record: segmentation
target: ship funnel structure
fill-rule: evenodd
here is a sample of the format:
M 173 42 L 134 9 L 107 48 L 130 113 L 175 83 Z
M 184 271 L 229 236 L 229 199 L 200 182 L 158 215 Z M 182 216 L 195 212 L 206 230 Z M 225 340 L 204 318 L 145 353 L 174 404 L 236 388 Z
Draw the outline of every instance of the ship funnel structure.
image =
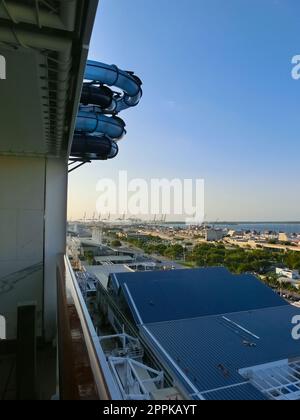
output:
M 142 81 L 132 72 L 124 71 L 113 65 L 109 65 L 93 61 L 88 61 L 86 66 L 85 77 L 77 119 L 74 138 L 71 153 L 71 160 L 81 162 L 89 162 L 92 160 L 104 160 L 111 159 L 117 156 L 119 149 L 117 142 L 123 138 L 126 133 L 126 124 L 118 115 L 121 111 L 137 106 L 142 97 Z

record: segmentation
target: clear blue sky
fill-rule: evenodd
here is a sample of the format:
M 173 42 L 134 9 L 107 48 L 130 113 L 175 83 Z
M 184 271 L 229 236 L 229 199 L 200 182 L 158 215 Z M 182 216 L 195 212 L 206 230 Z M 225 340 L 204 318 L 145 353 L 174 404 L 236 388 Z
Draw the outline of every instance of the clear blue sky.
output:
M 89 58 L 116 65 L 123 69 L 135 71 L 143 81 L 144 97 L 139 107 L 127 111 L 120 116 L 126 120 L 128 133 L 120 145 L 120 154 L 116 160 L 88 165 L 70 177 L 70 217 L 80 217 L 86 209 L 91 214 L 95 210 L 96 184 L 101 177 L 115 177 L 118 170 L 128 169 L 130 177 L 204 178 L 206 183 L 206 219 L 237 220 L 299 220 L 300 197 L 299 190 L 300 166 L 300 83 L 291 78 L 291 58 L 300 52 L 300 0 L 101 0 L 94 30 Z

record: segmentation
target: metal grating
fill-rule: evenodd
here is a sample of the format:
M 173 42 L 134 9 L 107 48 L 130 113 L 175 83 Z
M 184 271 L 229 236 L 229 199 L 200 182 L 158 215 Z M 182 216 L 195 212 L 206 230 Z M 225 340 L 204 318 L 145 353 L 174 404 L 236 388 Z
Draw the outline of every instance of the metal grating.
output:
M 300 361 L 295 362 L 283 362 L 277 365 L 253 368 L 245 371 L 243 376 L 250 380 L 251 384 L 253 385 L 265 395 L 268 399 L 280 401 L 285 400 L 300 400 Z

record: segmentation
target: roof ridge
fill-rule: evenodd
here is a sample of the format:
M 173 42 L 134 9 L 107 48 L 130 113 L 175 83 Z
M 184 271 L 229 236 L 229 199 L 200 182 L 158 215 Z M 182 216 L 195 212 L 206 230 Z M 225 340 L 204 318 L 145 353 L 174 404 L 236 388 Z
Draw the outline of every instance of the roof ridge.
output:
M 149 326 L 163 324 L 167 324 L 171 322 L 178 323 L 183 321 L 200 320 L 204 319 L 203 320 L 215 318 L 221 318 L 225 316 L 236 315 L 241 315 L 247 313 L 256 313 L 268 310 L 273 310 L 277 309 L 277 310 L 289 307 L 295 309 L 295 310 L 299 309 L 299 313 L 300 313 L 300 309 L 291 305 L 287 304 L 285 305 L 281 305 L 275 306 L 249 310 L 234 312 L 225 313 L 210 315 L 194 317 L 190 317 L 177 319 L 173 319 L 166 321 L 153 322 L 149 323 L 137 324 L 140 326 Z

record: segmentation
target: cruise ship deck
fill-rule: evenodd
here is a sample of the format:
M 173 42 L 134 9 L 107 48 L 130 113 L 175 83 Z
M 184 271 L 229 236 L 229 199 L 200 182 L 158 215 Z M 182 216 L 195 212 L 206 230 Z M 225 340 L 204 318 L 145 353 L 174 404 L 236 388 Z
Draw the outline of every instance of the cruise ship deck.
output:
M 88 61 L 89 47 L 99 0 L 1 0 L 0 5 L 0 315 L 0 400 L 145 400 L 149 401 L 214 400 L 300 400 L 300 355 L 299 342 L 291 338 L 291 319 L 300 312 L 251 275 L 236 276 L 221 267 L 197 270 L 186 270 L 178 263 L 148 261 L 141 251 L 109 248 L 101 255 L 93 255 L 94 266 L 80 268 L 80 249 L 100 248 L 98 241 L 78 237 L 67 246 L 67 196 L 69 171 L 95 160 L 111 159 L 117 156 L 119 148 L 116 142 L 126 134 L 125 123 L 117 114 L 137 105 L 142 97 L 142 81 L 131 71 L 122 71 L 117 66 Z

